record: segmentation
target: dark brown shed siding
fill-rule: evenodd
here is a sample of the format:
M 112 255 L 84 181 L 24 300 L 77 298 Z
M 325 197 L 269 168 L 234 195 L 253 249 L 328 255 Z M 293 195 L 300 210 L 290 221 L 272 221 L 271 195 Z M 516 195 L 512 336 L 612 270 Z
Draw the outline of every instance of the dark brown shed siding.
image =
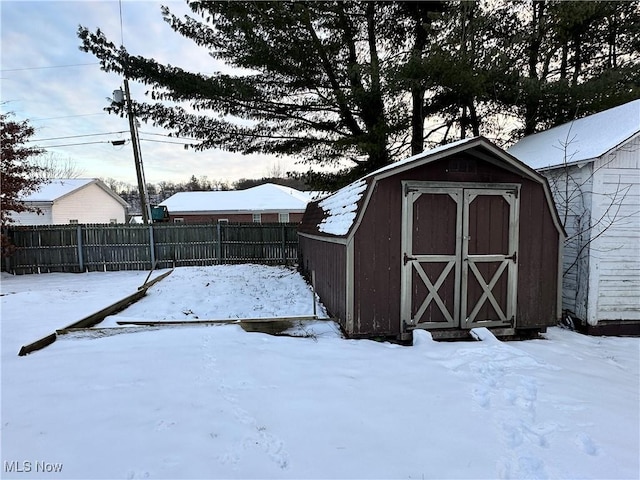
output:
M 547 203 L 542 186 L 536 183 L 527 181 L 530 187 L 522 188 L 520 206 L 520 219 L 518 271 L 517 323 L 520 328 L 555 325 L 559 318 L 557 296 L 559 287 L 558 280 L 558 253 L 560 242 L 559 234 L 553 222 L 552 213 Z
M 552 325 L 556 323 L 557 256 L 559 240 L 544 194 L 543 185 L 488 162 L 478 159 L 467 153 L 462 153 L 379 180 L 355 236 L 354 251 L 354 327 L 353 336 L 396 335 L 400 333 L 401 236 L 402 180 L 445 182 L 521 183 L 517 312 L 517 327 L 524 328 Z
M 315 289 L 331 316 L 339 319 L 342 326 L 345 327 L 346 317 L 346 245 L 321 241 L 299 235 L 300 266 L 311 281 L 311 272 L 315 270 Z
M 402 181 L 442 182 L 469 183 L 511 183 L 521 185 L 519 208 L 518 283 L 516 315 L 518 328 L 538 328 L 555 324 L 557 320 L 558 254 L 561 233 L 554 222 L 555 212 L 545 197 L 544 185 L 523 175 L 516 166 L 507 164 L 503 158 L 481 144 L 462 152 L 399 172 L 377 181 L 372 192 L 367 191 L 360 201 L 358 207 L 360 222 L 353 234 L 353 322 L 346 333 L 353 337 L 397 336 L 401 333 L 402 216 Z M 347 245 L 321 240 L 340 238 L 318 232 L 318 225 L 326 215 L 315 201 L 308 205 L 299 231 L 317 236 L 321 239 L 300 238 L 300 248 L 303 268 L 315 270 L 317 291 L 330 312 L 341 320 L 343 327 L 347 327 Z M 439 241 L 439 234 L 432 238 L 428 236 L 417 241 Z M 505 241 L 502 231 L 494 241 Z M 366 179 L 371 184 L 373 178 Z
M 401 258 L 401 186 L 394 181 L 390 182 L 384 181 L 377 184 L 356 235 L 354 241 L 354 336 L 394 336 L 399 334 L 399 319 L 401 276 L 400 262 Z

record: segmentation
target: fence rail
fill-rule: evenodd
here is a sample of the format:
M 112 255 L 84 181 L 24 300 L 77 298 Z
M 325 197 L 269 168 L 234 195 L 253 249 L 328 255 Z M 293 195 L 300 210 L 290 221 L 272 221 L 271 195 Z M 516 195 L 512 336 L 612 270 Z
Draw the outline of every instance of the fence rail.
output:
M 175 266 L 211 265 L 237 263 L 290 264 L 298 261 L 298 240 L 296 224 L 163 224 L 141 225 L 88 225 L 18 226 L 9 228 L 6 233 L 17 250 L 3 261 L 2 270 L 15 274 L 57 272 L 111 271 L 122 270 L 148 270 L 154 265 L 158 268 L 169 268 Z

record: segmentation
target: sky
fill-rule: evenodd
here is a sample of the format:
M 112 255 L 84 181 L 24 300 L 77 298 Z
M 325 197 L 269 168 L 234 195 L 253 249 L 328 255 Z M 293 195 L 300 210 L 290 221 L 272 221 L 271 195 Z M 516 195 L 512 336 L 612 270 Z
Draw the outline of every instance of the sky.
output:
M 158 61 L 205 73 L 229 70 L 226 66 L 211 58 L 206 51 L 174 32 L 162 18 L 160 7 L 166 4 L 176 15 L 192 14 L 184 1 L 83 1 L 0 1 L 0 71 L 0 109 L 2 113 L 12 112 L 16 121 L 27 120 L 37 130 L 32 140 L 61 163 L 70 162 L 82 177 L 110 178 L 136 185 L 136 175 L 127 119 L 104 112 L 113 91 L 122 87 L 122 78 L 116 74 L 102 72 L 94 55 L 79 50 L 80 41 L 76 34 L 79 24 L 94 31 L 99 27 L 110 40 L 117 44 L 122 40 L 130 53 L 153 58 Z M 275 169 L 285 171 L 308 169 L 293 159 L 262 155 L 247 156 L 216 150 L 201 152 L 184 149 L 177 139 L 166 137 L 167 131 L 142 123 L 139 128 L 145 176 L 148 183 L 187 181 L 193 175 L 230 183 L 242 178 L 258 178 L 266 176 Z M 144 100 L 146 86 L 129 81 L 133 99 Z M 115 146 L 110 142 L 126 138 L 126 145 Z M 120 5 L 122 9 L 122 30 L 120 22 Z

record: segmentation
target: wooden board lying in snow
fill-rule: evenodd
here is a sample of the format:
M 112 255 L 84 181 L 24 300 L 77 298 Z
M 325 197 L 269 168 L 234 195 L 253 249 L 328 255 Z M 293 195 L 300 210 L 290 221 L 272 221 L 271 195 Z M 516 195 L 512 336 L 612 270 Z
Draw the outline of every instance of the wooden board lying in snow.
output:
M 117 321 L 117 325 L 155 326 L 174 325 L 191 325 L 241 323 L 264 323 L 284 321 L 298 321 L 321 320 L 331 320 L 329 319 L 320 319 L 316 316 L 288 316 L 286 317 L 268 317 L 246 318 L 218 319 L 178 320 L 143 320 L 137 321 L 133 320 L 125 321 Z
M 174 271 L 173 269 L 141 285 L 136 292 L 102 309 L 67 326 L 60 330 L 74 329 L 79 328 L 87 328 L 96 325 L 102 321 L 108 316 L 123 310 L 132 304 L 138 301 L 146 295 L 148 288 L 165 278 Z M 19 356 L 23 356 L 46 347 L 55 342 L 57 335 L 57 331 L 52 333 L 29 344 L 22 346 L 18 354 Z

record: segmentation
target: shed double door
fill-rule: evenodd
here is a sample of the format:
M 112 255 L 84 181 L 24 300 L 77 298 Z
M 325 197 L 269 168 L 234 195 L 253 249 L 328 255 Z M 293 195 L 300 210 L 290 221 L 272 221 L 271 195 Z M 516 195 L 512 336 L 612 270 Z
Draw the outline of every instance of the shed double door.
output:
M 403 214 L 402 319 L 404 327 L 431 328 L 459 328 L 468 329 L 480 326 L 515 326 L 517 283 L 517 248 L 518 242 L 519 184 L 452 184 L 406 181 L 404 185 Z

